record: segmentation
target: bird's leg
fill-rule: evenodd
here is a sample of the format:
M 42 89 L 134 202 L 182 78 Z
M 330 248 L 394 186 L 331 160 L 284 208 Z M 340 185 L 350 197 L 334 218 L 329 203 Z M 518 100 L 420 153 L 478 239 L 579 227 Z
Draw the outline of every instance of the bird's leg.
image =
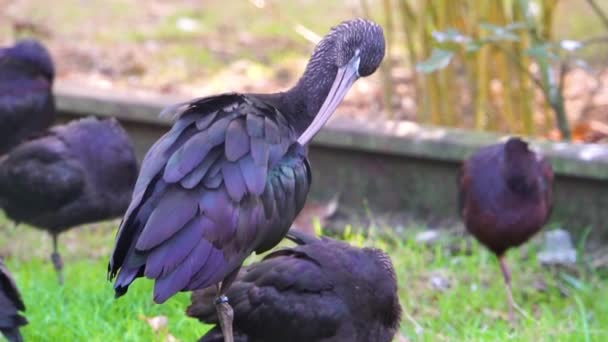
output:
M 58 236 L 56 233 L 52 233 L 53 245 L 53 251 L 51 255 L 51 259 L 58 276 L 58 280 L 60 285 L 63 285 L 63 262 L 60 255 L 58 251 Z
M 228 297 L 222 294 L 222 289 L 218 283 L 217 287 L 218 291 L 218 295 L 215 301 L 216 310 L 217 312 L 220 325 L 224 338 L 224 342 L 234 342 L 232 325 L 234 314 L 233 310 L 228 301 Z
M 234 312 L 228 301 L 228 297 L 223 294 L 228 290 L 228 289 L 236 278 L 239 272 L 240 266 L 224 278 L 224 279 L 221 283 L 217 285 L 217 297 L 215 303 L 221 328 L 224 336 L 224 342 L 233 342 L 234 340 L 233 326 Z
M 500 255 L 499 258 L 500 265 L 504 280 L 509 304 L 509 319 L 511 323 L 515 323 L 514 310 L 515 304 L 512 293 L 511 280 L 511 273 L 505 260 L 504 255 Z
M 528 319 L 532 319 L 529 314 L 525 312 L 522 308 L 517 305 L 513 298 L 511 282 L 511 273 L 506 262 L 504 256 L 499 256 L 499 260 L 505 283 L 508 297 L 509 305 L 509 319 L 512 325 L 515 323 L 514 311 L 516 311 L 526 318 Z

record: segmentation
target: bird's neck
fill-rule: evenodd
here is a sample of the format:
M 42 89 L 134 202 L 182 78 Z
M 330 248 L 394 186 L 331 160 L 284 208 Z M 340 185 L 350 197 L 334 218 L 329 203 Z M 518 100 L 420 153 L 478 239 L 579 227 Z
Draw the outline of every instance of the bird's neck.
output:
M 314 52 L 308 63 L 304 73 L 295 86 L 284 92 L 267 95 L 260 95 L 268 102 L 279 110 L 284 115 L 296 132 L 299 137 L 312 122 L 327 97 L 337 73 L 337 68 L 331 57 L 332 45 L 330 41 L 322 41 L 317 47 Z

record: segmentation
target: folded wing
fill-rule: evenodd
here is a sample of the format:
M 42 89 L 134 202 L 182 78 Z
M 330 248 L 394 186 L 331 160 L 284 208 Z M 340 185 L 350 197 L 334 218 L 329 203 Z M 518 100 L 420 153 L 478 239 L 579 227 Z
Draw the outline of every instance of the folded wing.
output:
M 196 100 L 169 108 L 165 112 L 178 118 L 171 130 L 150 149 L 143 162 L 130 205 L 119 230 L 114 251 L 109 266 L 109 278 L 117 277 L 115 287 L 117 295 L 123 295 L 134 278 L 144 276 L 155 280 L 154 301 L 163 302 L 178 291 L 204 288 L 220 281 L 239 268 L 244 259 L 253 251 L 260 252 L 271 248 L 279 242 L 304 204 L 310 182 L 310 171 L 302 147 L 296 143 L 296 137 L 281 114 L 273 108 L 250 96 L 228 94 Z

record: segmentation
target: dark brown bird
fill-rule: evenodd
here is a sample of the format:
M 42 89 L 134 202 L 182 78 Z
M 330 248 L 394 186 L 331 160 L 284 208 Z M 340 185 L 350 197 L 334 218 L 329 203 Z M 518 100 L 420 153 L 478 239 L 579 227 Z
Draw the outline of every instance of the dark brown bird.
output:
M 517 307 L 513 299 L 511 285 L 511 274 L 504 258 L 505 252 L 510 248 L 521 245 L 539 231 L 549 218 L 552 208 L 553 171 L 550 162 L 541 155 L 530 150 L 527 143 L 518 138 L 510 138 L 507 142 L 486 147 L 481 149 L 464 162 L 459 179 L 460 201 L 460 213 L 469 232 L 498 257 L 506 286 L 510 309 L 510 319 L 514 320 L 513 309 Z
M 231 341 L 231 309 L 224 295 L 245 259 L 253 252 L 259 253 L 269 250 L 281 241 L 306 201 L 311 181 L 306 146 L 333 113 L 355 81 L 374 72 L 384 57 L 385 44 L 382 27 L 370 21 L 358 19 L 344 22 L 334 28 L 317 46 L 302 77 L 292 89 L 274 94 L 245 94 L 231 93 L 198 99 L 169 108 L 165 112 L 177 117 L 172 129 L 155 143 L 144 159 L 129 208 L 119 229 L 108 269 L 109 279 L 115 278 L 116 296 L 124 295 L 133 281 L 142 276 L 155 280 L 154 301 L 162 303 L 178 292 L 217 286 L 217 308 L 227 341 Z
M 52 86 L 54 78 L 54 68 L 50 55 L 44 46 L 37 41 L 29 39 L 19 41 L 13 46 L 0 48 L 0 155 L 6 153 L 12 148 L 31 135 L 46 130 L 53 122 L 55 118 L 55 106 L 52 91 Z
M 12 276 L 6 267 L 2 258 L 0 258 L 0 330 L 9 342 L 22 342 L 23 340 L 19 328 L 27 324 L 27 320 L 18 312 L 25 311 L 25 306 L 18 289 Z
M 125 131 L 115 119 L 99 120 L 92 118 L 86 118 L 63 125 L 54 127 L 37 138 L 22 143 L 0 159 L 0 204 L 7 216 L 18 223 L 24 222 L 34 227 L 48 231 L 53 237 L 53 253 L 51 257 L 62 283 L 62 261 L 57 248 L 57 236 L 64 231 L 76 226 L 121 216 L 128 206 L 137 174 L 137 164 L 132 144 Z
M 356 248 L 346 243 L 327 238 L 318 239 L 303 232 L 291 230 L 287 237 L 299 244 L 295 247 L 277 250 L 268 255 L 261 261 L 243 268 L 227 293 L 234 308 L 235 342 L 277 342 L 281 341 L 302 342 L 387 342 L 391 341 L 399 326 L 401 313 L 396 276 L 390 257 L 378 248 Z M 215 293 L 211 288 L 193 292 L 191 305 L 186 314 L 208 324 L 217 324 L 202 338 L 199 342 L 222 342 L 223 336 L 212 303 Z

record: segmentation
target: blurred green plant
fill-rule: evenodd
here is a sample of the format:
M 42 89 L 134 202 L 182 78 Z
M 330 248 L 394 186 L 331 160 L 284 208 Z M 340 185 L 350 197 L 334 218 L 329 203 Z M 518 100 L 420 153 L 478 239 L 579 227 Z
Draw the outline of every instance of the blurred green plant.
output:
M 593 74 L 587 63 L 577 56 L 581 50 L 592 44 L 608 41 L 603 37 L 586 40 L 556 40 L 553 36 L 553 26 L 558 0 L 393 0 L 401 16 L 403 40 L 394 39 L 395 22 L 386 27 L 387 35 L 396 44 L 405 47 L 411 69 L 419 72 L 412 79 L 415 87 L 419 120 L 440 125 L 456 126 L 462 117 L 458 109 L 466 108 L 465 97 L 472 107 L 474 128 L 481 130 L 503 130 L 528 136 L 549 131 L 557 126 L 564 140 L 570 140 L 571 133 L 565 107 L 563 92 L 564 76 L 573 67 L 579 67 Z M 593 0 L 586 1 L 608 28 L 607 17 Z M 390 18 L 395 9 L 390 0 L 383 0 L 384 18 Z M 542 101 L 541 113 L 535 116 L 535 106 L 537 99 Z M 384 99 L 391 99 L 393 94 L 387 94 Z M 534 96 L 537 92 L 543 96 L 539 99 Z

